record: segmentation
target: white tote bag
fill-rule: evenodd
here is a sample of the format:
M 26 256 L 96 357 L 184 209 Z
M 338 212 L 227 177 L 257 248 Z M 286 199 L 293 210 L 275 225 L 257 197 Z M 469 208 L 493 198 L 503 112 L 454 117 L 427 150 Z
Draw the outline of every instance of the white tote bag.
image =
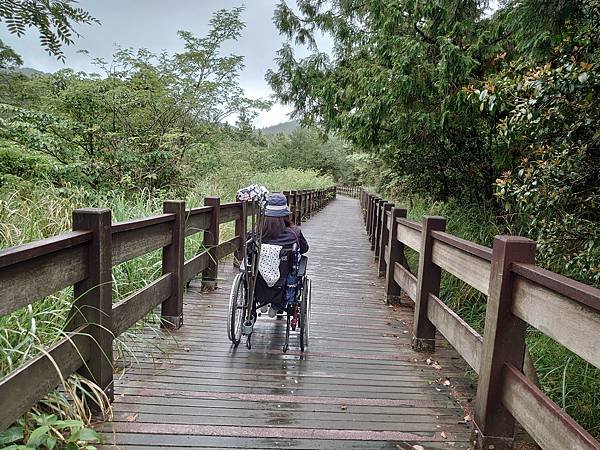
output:
M 273 287 L 280 277 L 279 264 L 280 266 L 280 253 L 283 247 L 278 245 L 265 244 L 263 243 L 261 247 L 259 262 L 259 272 L 269 287 Z

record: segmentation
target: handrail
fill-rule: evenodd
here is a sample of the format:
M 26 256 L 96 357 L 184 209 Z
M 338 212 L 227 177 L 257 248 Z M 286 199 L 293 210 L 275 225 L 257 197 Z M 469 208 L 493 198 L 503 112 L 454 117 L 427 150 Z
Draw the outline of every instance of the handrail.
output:
M 65 249 L 77 245 L 89 242 L 92 238 L 92 233 L 87 231 L 74 231 L 20 245 L 15 246 L 0 250 L 0 268 L 2 268 L 51 253 L 61 249 Z
M 162 326 L 178 329 L 183 323 L 183 293 L 186 284 L 202 272 L 202 282 L 208 289 L 215 286 L 219 260 L 233 253 L 237 259 L 241 258 L 249 208 L 242 202 L 220 203 L 219 197 L 205 197 L 205 206 L 186 210 L 183 201 L 165 201 L 163 214 L 115 223 L 110 222 L 110 210 L 85 209 L 73 211 L 75 231 L 5 249 L 0 251 L 0 317 L 74 284 L 77 298 L 69 320 L 70 325 L 60 341 L 0 379 L 0 396 L 3 406 L 0 412 L 0 431 L 4 430 L 64 379 L 85 366 L 84 376 L 91 376 L 112 401 L 113 395 L 112 361 L 106 361 L 107 355 L 112 355 L 112 340 L 128 329 L 161 303 Z M 111 273 L 114 266 L 149 253 L 162 248 L 162 276 L 117 303 L 112 303 Z M 325 189 L 286 192 L 294 222 L 299 223 L 336 197 L 336 187 Z M 185 237 L 204 231 L 204 251 L 184 262 Z M 220 224 L 235 222 L 235 237 L 220 242 Z M 10 404 L 4 409 L 5 398 Z M 83 320 L 86 325 L 76 325 Z
M 336 192 L 353 198 L 357 198 L 360 194 L 361 189 L 360 186 L 336 186 Z
M 413 330 L 413 348 L 417 351 L 435 351 L 435 329 L 440 332 L 474 370 L 480 374 L 475 409 L 474 425 L 477 429 L 477 448 L 484 448 L 513 439 L 515 418 L 543 448 L 559 448 L 600 449 L 600 444 L 535 386 L 535 373 L 524 340 L 527 324 L 532 326 L 600 369 L 600 290 L 534 265 L 535 242 L 527 239 L 509 236 L 497 236 L 492 249 L 444 232 L 445 219 L 425 217 L 422 224 L 406 219 L 407 209 L 397 208 L 377 195 L 361 189 L 358 197 L 371 245 L 379 262 L 380 274 L 386 277 L 386 295 L 389 302 L 400 299 L 401 291 L 415 301 L 415 316 Z M 485 331 L 481 336 L 439 298 L 440 274 L 443 269 L 488 296 Z M 405 245 L 419 253 L 419 272 L 415 277 L 406 266 Z

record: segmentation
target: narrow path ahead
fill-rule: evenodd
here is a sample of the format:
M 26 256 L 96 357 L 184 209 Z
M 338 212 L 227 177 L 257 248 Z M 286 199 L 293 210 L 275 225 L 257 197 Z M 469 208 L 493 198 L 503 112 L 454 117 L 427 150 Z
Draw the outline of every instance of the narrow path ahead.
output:
M 108 448 L 134 449 L 151 448 L 196 448 L 409 449 L 417 443 L 425 448 L 468 448 L 470 429 L 458 400 L 467 403 L 471 390 L 461 359 L 440 340 L 434 364 L 426 364 L 427 355 L 413 353 L 410 347 L 410 323 L 413 311 L 406 307 L 388 307 L 384 302 L 383 284 L 377 272 L 365 233 L 357 200 L 339 197 L 302 227 L 310 244 L 309 275 L 313 281 L 313 301 L 309 351 L 301 355 L 296 335 L 292 335 L 290 349 L 286 355 L 281 350 L 285 323 L 264 315 L 258 319 L 251 351 L 241 345 L 235 350 L 227 340 L 225 320 L 229 290 L 235 272 L 227 262 L 221 265 L 219 290 L 200 294 L 199 284 L 193 284 L 186 296 L 184 326 L 173 337 L 157 336 L 150 338 L 160 349 L 148 345 L 136 352 L 138 360 L 115 385 L 114 421 L 101 426 Z

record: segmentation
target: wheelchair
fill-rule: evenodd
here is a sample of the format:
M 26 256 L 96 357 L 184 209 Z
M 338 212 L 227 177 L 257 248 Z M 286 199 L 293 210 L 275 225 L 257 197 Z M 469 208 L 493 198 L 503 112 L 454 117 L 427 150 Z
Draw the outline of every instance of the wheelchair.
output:
M 254 325 L 259 315 L 258 311 L 269 304 L 273 307 L 282 311 L 286 316 L 286 331 L 283 352 L 289 351 L 290 332 L 298 332 L 300 349 L 303 353 L 307 348 L 308 344 L 311 302 L 311 282 L 306 273 L 308 258 L 300 254 L 295 245 L 291 250 L 283 249 L 280 253 L 280 277 L 273 287 L 268 287 L 258 271 L 258 260 L 260 256 L 260 236 L 254 236 L 246 241 L 246 248 L 244 261 L 240 265 L 240 271 L 236 276 L 230 293 L 227 324 L 228 337 L 236 348 L 244 335 L 246 339 L 246 347 L 251 350 Z

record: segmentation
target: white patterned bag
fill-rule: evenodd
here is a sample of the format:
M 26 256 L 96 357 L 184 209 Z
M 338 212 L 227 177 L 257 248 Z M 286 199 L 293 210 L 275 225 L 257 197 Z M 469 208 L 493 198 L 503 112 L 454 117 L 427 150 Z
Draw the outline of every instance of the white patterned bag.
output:
M 269 287 L 273 287 L 280 278 L 280 273 L 279 269 L 280 261 L 280 253 L 283 247 L 278 245 L 265 244 L 263 243 L 261 247 L 258 270 L 261 276 Z

